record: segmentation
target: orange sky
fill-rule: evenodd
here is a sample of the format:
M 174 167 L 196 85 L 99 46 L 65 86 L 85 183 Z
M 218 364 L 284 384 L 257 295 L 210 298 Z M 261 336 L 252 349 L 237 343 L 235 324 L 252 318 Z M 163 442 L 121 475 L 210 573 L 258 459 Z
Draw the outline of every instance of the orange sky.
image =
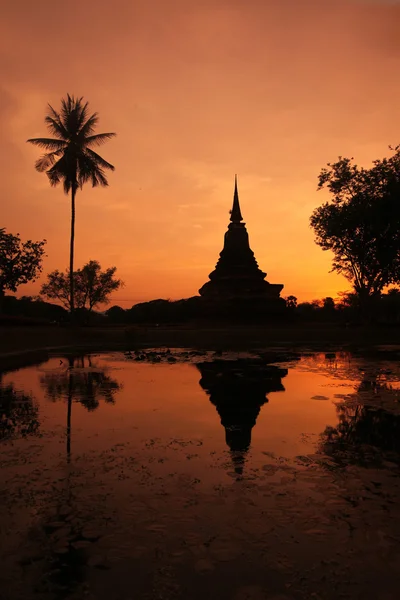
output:
M 386 146 L 399 144 L 400 1 L 392 0 L 116 0 L 72 0 L 68 2 L 5 0 L 0 25 L 0 102 L 2 214 L 1 225 L 25 238 L 48 239 L 44 272 L 68 267 L 70 203 L 61 188 L 50 188 L 46 176 L 35 172 L 33 165 L 41 151 L 25 143 L 26 138 L 47 135 L 44 118 L 47 101 L 57 108 L 66 92 L 83 95 L 100 115 L 99 131 L 116 131 L 119 137 L 103 146 L 100 153 L 117 167 L 109 176 L 110 188 L 98 190 L 86 187 L 77 199 L 76 267 L 96 258 L 105 267 L 116 265 L 127 286 L 112 297 L 121 306 L 159 297 L 175 299 L 195 295 L 216 263 L 229 218 L 235 172 L 238 176 L 241 207 L 255 254 L 270 283 L 284 283 L 283 295 L 295 294 L 301 301 L 332 295 L 349 287 L 344 278 L 329 273 L 331 256 L 315 245 L 307 222 L 313 209 L 324 201 L 325 192 L 316 192 L 318 172 L 339 155 L 354 156 L 359 164 L 369 165 L 372 159 L 389 154 Z M 39 283 L 19 287 L 19 294 L 39 293 Z

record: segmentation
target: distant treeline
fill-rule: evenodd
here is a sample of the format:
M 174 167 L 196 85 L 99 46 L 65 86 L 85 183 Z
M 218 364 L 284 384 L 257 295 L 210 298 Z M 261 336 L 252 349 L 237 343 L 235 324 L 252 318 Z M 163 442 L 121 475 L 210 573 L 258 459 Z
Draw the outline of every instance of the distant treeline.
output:
M 286 303 L 289 311 L 295 321 L 308 322 L 325 322 L 348 324 L 400 324 L 400 290 L 393 288 L 386 293 L 382 294 L 378 294 L 370 299 L 370 308 L 369 317 L 367 320 L 359 297 L 356 293 L 342 293 L 339 299 L 334 300 L 332 297 L 327 297 L 321 300 L 316 300 L 309 302 L 297 303 L 297 299 L 293 296 L 286 297 Z
M 5 295 L 3 299 L 3 309 L 0 315 L 0 321 L 12 323 L 14 321 L 21 324 L 38 323 L 47 323 L 52 322 L 61 324 L 68 321 L 68 312 L 61 306 L 51 303 L 46 302 L 37 297 L 24 296 L 20 298 Z
M 271 320 L 268 310 L 262 310 L 262 306 L 236 305 L 226 306 L 221 313 L 204 304 L 201 297 L 197 296 L 176 301 L 161 299 L 136 304 L 129 309 L 124 309 L 116 304 L 103 313 L 83 309 L 76 311 L 80 324 L 96 326 L 101 325 L 146 324 L 152 325 L 213 322 L 249 322 L 259 323 L 278 320 L 275 314 Z M 279 316 L 281 322 L 295 323 L 321 322 L 343 324 L 358 324 L 366 321 L 361 319 L 358 299 L 355 294 L 346 293 L 338 300 L 329 297 L 309 302 L 298 303 L 293 295 L 285 299 L 286 306 Z M 2 323 L 29 324 L 46 324 L 63 325 L 69 322 L 68 310 L 58 305 L 46 302 L 38 297 L 23 297 L 19 299 L 13 296 L 5 296 Z M 400 324 L 400 290 L 395 288 L 375 298 L 371 322 L 378 324 Z
M 286 310 L 273 314 L 271 319 L 267 308 L 263 311 L 260 305 L 254 307 L 250 304 L 239 306 L 226 306 L 223 312 L 212 311 L 209 306 L 205 306 L 199 296 L 176 301 L 161 299 L 134 305 L 131 309 L 125 310 L 119 306 L 114 305 L 106 311 L 107 319 L 113 323 L 151 323 L 155 324 L 180 323 L 194 321 L 240 321 L 260 323 L 269 321 L 276 322 L 326 322 L 348 324 L 358 324 L 366 321 L 361 316 L 360 306 L 356 294 L 346 293 L 337 301 L 330 297 L 310 302 L 297 303 L 297 299 L 293 295 L 286 298 Z M 373 315 L 370 322 L 380 324 L 400 324 L 400 290 L 392 289 L 388 293 L 379 295 L 374 300 Z

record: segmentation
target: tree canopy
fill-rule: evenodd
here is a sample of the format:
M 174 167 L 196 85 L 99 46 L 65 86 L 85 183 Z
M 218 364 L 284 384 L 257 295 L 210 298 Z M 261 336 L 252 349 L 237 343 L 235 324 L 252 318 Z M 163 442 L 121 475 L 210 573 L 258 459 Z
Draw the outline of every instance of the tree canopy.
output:
M 293 295 L 289 295 L 289 296 L 285 298 L 287 308 L 294 310 L 297 306 L 297 297 L 296 297 Z
M 42 261 L 45 253 L 44 248 L 46 240 L 39 241 L 35 242 L 31 240 L 22 243 L 19 234 L 14 235 L 6 232 L 3 227 L 0 231 L 0 301 L 6 290 L 16 292 L 18 287 L 36 279 L 40 274 L 42 270 Z
M 342 274 L 352 283 L 353 288 L 359 299 L 367 298 L 381 293 L 386 286 L 400 282 L 400 146 L 389 149 L 394 153 L 391 157 L 374 161 L 371 169 L 360 168 L 349 159 L 340 157 L 336 163 L 330 164 L 320 172 L 318 189 L 327 188 L 332 196 L 331 200 L 314 210 L 309 222 L 316 235 L 315 242 L 325 250 L 331 250 L 333 254 L 332 270 Z
M 101 304 L 108 304 L 111 293 L 123 286 L 123 282 L 115 277 L 117 267 L 112 267 L 102 271 L 100 263 L 97 261 L 91 260 L 81 269 L 74 272 L 75 303 L 77 308 L 85 308 L 90 311 L 95 307 Z M 70 304 L 70 278 L 68 270 L 64 273 L 56 270 L 47 275 L 47 282 L 42 285 L 40 293 L 50 299 L 60 301 L 64 306 L 68 308 Z

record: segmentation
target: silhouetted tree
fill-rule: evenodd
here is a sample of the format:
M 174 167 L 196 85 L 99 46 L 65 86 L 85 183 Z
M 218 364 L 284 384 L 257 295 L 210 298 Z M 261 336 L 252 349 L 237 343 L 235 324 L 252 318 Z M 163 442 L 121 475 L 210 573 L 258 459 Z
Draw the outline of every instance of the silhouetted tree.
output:
M 110 294 L 119 289 L 124 285 L 123 281 L 114 277 L 117 269 L 115 266 L 102 271 L 99 262 L 91 260 L 79 271 L 78 283 L 85 295 L 85 305 L 89 311 L 100 304 L 108 304 Z
M 326 297 L 322 299 L 322 305 L 321 309 L 322 317 L 327 320 L 330 321 L 334 319 L 336 315 L 336 308 L 334 299 L 331 297 Z
M 56 270 L 48 274 L 47 275 L 47 281 L 41 286 L 40 293 L 41 295 L 53 300 L 58 300 L 66 309 L 70 309 L 70 274 L 68 270 L 64 273 Z M 77 285 L 77 271 L 74 274 L 74 308 L 83 308 L 84 304 L 84 296 L 80 292 Z
M 306 321 L 309 320 L 313 320 L 315 317 L 316 312 L 318 308 L 319 307 L 315 305 L 315 303 L 306 302 L 302 302 L 297 305 L 296 310 L 296 314 L 302 319 Z
M 46 240 L 34 242 L 31 240 L 24 242 L 21 241 L 19 234 L 14 235 L 6 232 L 3 227 L 0 231 L 0 311 L 1 313 L 2 301 L 6 290 L 16 292 L 18 286 L 34 280 L 38 277 L 42 269 L 42 262 L 44 254 L 44 247 Z
M 112 267 L 102 271 L 101 266 L 98 261 L 89 261 L 83 268 L 74 272 L 75 306 L 80 309 L 85 308 L 90 312 L 96 305 L 109 303 L 109 295 L 124 285 L 121 280 L 114 278 L 117 267 Z M 64 273 L 57 270 L 47 274 L 48 281 L 41 286 L 41 294 L 50 299 L 59 300 L 64 306 L 68 307 L 70 292 L 70 279 L 69 272 Z
M 330 164 L 320 172 L 318 190 L 327 187 L 333 199 L 314 210 L 309 222 L 316 235 L 316 242 L 324 250 L 331 250 L 334 256 L 332 270 L 342 274 L 352 283 L 354 291 L 357 295 L 362 309 L 368 311 L 369 299 L 380 294 L 388 284 L 400 282 L 400 145 L 393 149 L 393 156 L 375 161 L 370 169 L 359 168 L 351 159 L 339 157 L 338 162 Z
M 326 297 L 320 300 L 314 300 L 311 302 L 304 302 L 298 304 L 294 312 L 297 317 L 301 320 L 308 321 L 312 321 L 329 322 L 338 319 L 340 314 L 336 309 L 336 307 L 334 299 L 330 297 Z
M 92 187 L 101 186 L 107 186 L 108 182 L 105 175 L 105 170 L 114 170 L 114 166 L 107 162 L 91 148 L 102 145 L 117 134 L 113 133 L 93 134 L 98 121 L 98 114 L 94 113 L 89 116 L 88 103 L 84 103 L 82 98 L 76 98 L 68 94 L 66 99 L 61 99 L 61 111 L 57 112 L 49 105 L 45 121 L 49 130 L 56 138 L 33 138 L 26 141 L 48 151 L 34 165 L 39 172 L 46 172 L 51 185 L 55 186 L 62 182 L 66 194 L 71 193 L 71 218 L 70 263 L 69 269 L 70 279 L 70 311 L 72 320 L 74 313 L 74 248 L 75 226 L 75 199 L 78 188 L 82 188 L 84 183 L 91 181 Z
M 339 292 L 338 308 L 342 310 L 345 309 L 350 309 L 356 312 L 359 308 L 359 299 L 356 293 L 347 291 L 345 292 Z
M 125 321 L 127 317 L 127 311 L 125 310 L 121 307 L 117 305 L 115 305 L 111 307 L 106 311 L 106 314 L 110 321 L 116 323 L 121 323 Z
M 322 301 L 323 305 L 323 309 L 326 311 L 333 311 L 335 308 L 335 302 L 333 298 L 331 297 L 325 297 Z
M 285 299 L 287 308 L 294 310 L 297 306 L 297 299 L 295 296 L 291 295 Z
M 386 294 L 382 295 L 381 302 L 381 311 L 383 320 L 392 323 L 398 323 L 400 320 L 400 290 L 396 288 L 391 288 Z

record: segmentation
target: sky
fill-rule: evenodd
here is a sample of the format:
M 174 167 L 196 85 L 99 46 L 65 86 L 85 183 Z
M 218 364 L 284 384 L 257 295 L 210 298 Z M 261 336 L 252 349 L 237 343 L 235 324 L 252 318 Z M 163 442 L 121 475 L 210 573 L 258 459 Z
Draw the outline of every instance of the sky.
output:
M 45 175 L 36 172 L 33 165 L 41 150 L 25 143 L 28 138 L 48 136 L 44 121 L 47 102 L 57 109 L 66 93 L 83 96 L 100 116 L 98 132 L 116 132 L 118 136 L 99 149 L 99 153 L 116 167 L 105 190 L 87 186 L 77 195 L 76 236 L 76 267 L 97 259 L 105 269 L 115 265 L 126 286 L 114 294 L 111 302 L 127 308 L 135 303 L 157 298 L 176 299 L 196 295 L 217 262 L 232 205 L 234 176 L 237 172 L 241 209 L 255 255 L 269 282 L 284 284 L 282 296 L 295 295 L 301 302 L 338 294 L 351 286 L 343 277 L 330 272 L 332 255 L 317 246 L 308 220 L 313 210 L 329 198 L 326 191 L 317 191 L 318 175 L 323 166 L 341 156 L 354 157 L 357 164 L 369 167 L 374 159 L 389 155 L 388 146 L 399 144 L 400 2 L 393 0 L 228 0 L 71 0 L 67 3 L 50 0 L 3 0 L 0 27 L 0 106 L 2 207 L 0 225 L 26 239 L 47 239 L 42 279 L 19 288 L 18 295 L 37 294 L 47 272 L 69 266 L 70 201 L 61 187 L 51 188 Z

